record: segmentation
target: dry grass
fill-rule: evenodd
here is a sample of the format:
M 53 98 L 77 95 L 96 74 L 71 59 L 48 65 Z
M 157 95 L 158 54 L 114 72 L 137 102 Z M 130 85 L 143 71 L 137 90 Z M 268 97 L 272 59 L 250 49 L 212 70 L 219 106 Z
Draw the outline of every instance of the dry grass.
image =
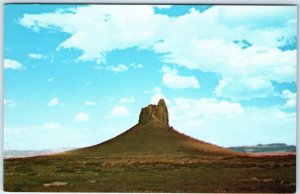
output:
M 240 192 L 295 192 L 296 173 L 295 156 L 261 157 L 257 158 L 238 156 L 208 156 L 189 157 L 185 156 L 176 157 L 174 156 L 159 156 L 120 157 L 114 158 L 61 156 L 59 157 L 54 156 L 17 159 L 9 159 L 4 161 L 4 187 L 5 191 L 64 191 L 124 192 Z

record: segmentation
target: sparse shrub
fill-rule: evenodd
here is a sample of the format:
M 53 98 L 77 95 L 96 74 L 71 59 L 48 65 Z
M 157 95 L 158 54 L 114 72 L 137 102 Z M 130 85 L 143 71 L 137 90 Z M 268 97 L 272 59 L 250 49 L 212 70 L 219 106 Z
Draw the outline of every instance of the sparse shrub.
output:
M 55 169 L 54 172 L 59 173 L 73 173 L 76 171 L 74 169 L 68 168 L 57 168 L 59 169 Z
M 31 173 L 35 171 L 32 169 L 33 168 L 28 165 L 21 164 L 23 165 L 20 165 L 16 167 L 16 171 L 20 173 Z

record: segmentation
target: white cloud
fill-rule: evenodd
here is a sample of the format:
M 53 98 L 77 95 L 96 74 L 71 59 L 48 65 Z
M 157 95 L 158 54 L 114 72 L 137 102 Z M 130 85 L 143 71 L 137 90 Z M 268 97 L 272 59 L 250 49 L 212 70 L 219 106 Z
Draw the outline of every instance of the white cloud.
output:
M 144 65 L 142 64 L 131 63 L 129 66 L 131 66 L 131 67 L 139 69 L 144 67 Z
M 17 105 L 17 101 L 12 99 L 4 99 L 4 105 L 9 107 L 10 108 L 16 107 Z
M 28 56 L 29 58 L 34 59 L 43 59 L 47 57 L 39 53 L 30 53 Z
M 48 28 L 55 29 L 70 34 L 70 37 L 60 44 L 57 49 L 66 48 L 75 48 L 80 50 L 84 53 L 77 59 L 84 61 L 95 61 L 99 63 L 105 62 L 105 55 L 106 53 L 116 49 L 125 49 L 131 47 L 138 46 L 142 48 L 148 47 L 155 42 L 159 40 L 161 36 L 159 32 L 167 17 L 160 15 L 155 15 L 154 11 L 151 6 L 135 5 L 126 6 L 126 9 L 120 6 L 107 5 L 103 6 L 95 5 L 85 6 L 63 10 L 58 10 L 54 13 L 32 14 L 24 14 L 22 18 L 19 21 L 20 24 L 35 31 L 39 31 L 40 28 Z M 123 22 L 125 21 L 132 21 L 130 22 Z
M 153 104 L 157 104 L 160 99 L 164 99 L 167 105 L 171 104 L 171 101 L 167 98 L 166 97 L 162 92 L 161 88 L 156 86 L 157 87 L 155 87 L 151 90 L 147 91 L 147 90 L 143 92 L 146 94 L 153 94 L 150 100 L 150 103 Z
M 161 88 L 157 87 L 154 87 L 152 91 L 155 93 L 161 93 Z
M 77 114 L 76 114 L 74 118 L 74 121 L 77 122 L 85 122 L 89 121 L 89 115 L 86 113 L 81 112 Z
M 128 70 L 127 66 L 123 64 L 120 64 L 116 66 L 102 66 L 98 65 L 94 66 L 95 69 L 102 70 L 106 70 L 115 72 L 119 72 L 128 71 Z
M 249 35 L 249 33 L 242 33 L 243 28 L 233 29 L 226 26 L 226 22 L 220 23 L 217 19 L 220 11 L 225 14 L 229 13 L 223 8 L 212 8 L 200 15 L 195 11 L 178 19 L 177 22 L 182 24 L 182 30 L 177 31 L 179 35 L 189 25 L 188 20 L 197 20 L 201 23 L 202 19 L 210 24 L 208 29 L 202 29 L 198 28 L 189 30 L 194 30 L 194 33 L 189 34 L 191 36 L 184 36 L 174 35 L 174 38 L 164 41 L 157 45 L 157 51 L 171 53 L 165 56 L 165 62 L 174 63 L 184 66 L 191 69 L 197 69 L 216 73 L 222 76 L 222 80 L 228 80 L 227 85 L 221 91 L 219 87 L 219 95 L 230 97 L 256 97 L 269 95 L 273 89 L 270 80 L 275 80 L 279 82 L 285 81 L 290 82 L 295 80 L 295 61 L 296 51 L 287 51 L 283 52 L 278 49 L 269 47 L 272 45 L 266 43 L 260 44 L 264 41 L 254 41 L 251 34 L 257 34 L 257 30 Z M 255 45 L 246 49 L 242 49 L 231 42 L 237 37 L 248 40 Z M 221 41 L 218 36 L 213 36 L 214 32 L 219 34 L 220 30 L 224 32 Z M 248 93 L 243 95 L 245 88 L 247 88 Z M 258 82 L 263 84 L 255 86 Z M 245 79 L 238 79 L 243 76 Z M 261 91 L 266 91 L 264 95 Z M 248 36 L 241 37 L 243 34 Z M 267 32 L 269 29 L 263 29 Z M 269 37 L 265 40 L 271 40 Z M 200 38 L 201 34 L 204 38 Z M 279 72 L 281 68 L 282 73 Z M 252 8 L 252 12 L 255 13 Z M 250 17 L 254 15 L 252 13 Z M 251 31 L 251 29 L 246 30 Z
M 87 101 L 86 100 L 85 105 L 89 106 L 93 106 L 96 105 L 96 102 L 91 101 Z
M 132 95 L 131 97 L 127 97 L 129 98 L 125 97 L 121 98 L 119 101 L 120 104 L 124 104 L 133 103 L 135 102 L 135 99 Z
M 214 6 L 202 13 L 192 8 L 189 13 L 179 17 L 170 17 L 154 13 L 153 7 L 169 8 L 169 6 L 153 5 L 127 5 L 125 9 L 118 6 L 108 5 L 104 6 L 96 5 L 92 5 L 56 11 L 52 13 L 34 14 L 24 14 L 19 21 L 20 24 L 37 32 L 41 28 L 55 29 L 70 34 L 70 37 L 60 44 L 58 48 L 75 48 L 83 51 L 83 55 L 80 56 L 79 60 L 95 60 L 99 63 L 105 61 L 105 54 L 116 49 L 123 49 L 135 46 L 146 48 L 161 40 L 174 40 L 176 44 L 184 39 L 192 41 L 199 38 L 214 38 L 219 37 L 220 31 L 225 39 L 231 42 L 234 39 L 247 39 L 256 45 L 275 46 L 280 46 L 296 35 L 296 26 L 295 26 L 297 10 L 295 6 Z M 177 51 L 183 48 L 176 47 Z
M 219 80 L 219 82 L 216 88 L 215 89 L 215 94 L 218 96 L 220 96 L 223 90 L 226 86 L 227 84 L 228 86 L 228 80 L 222 79 L 223 80 Z
M 122 117 L 129 116 L 129 112 L 128 108 L 124 106 L 121 106 L 117 105 L 119 106 L 114 106 L 111 112 L 110 111 L 110 116 L 113 117 Z
M 266 143 L 283 142 L 291 144 L 296 144 L 296 112 L 288 113 L 283 111 L 275 107 L 266 108 L 248 107 L 244 107 L 240 104 L 222 100 L 218 100 L 214 98 L 206 98 L 194 99 L 178 98 L 173 100 L 172 106 L 169 106 L 170 122 L 176 129 L 184 133 L 199 139 L 223 146 L 250 145 L 261 143 Z
M 9 69 L 18 70 L 23 68 L 23 65 L 18 61 L 17 60 L 5 59 L 4 62 L 4 69 Z
M 110 66 L 106 67 L 106 69 L 111 71 L 118 72 L 128 71 L 128 70 L 127 66 L 126 66 L 122 64 L 115 66 Z
M 284 90 L 282 93 L 282 97 L 286 99 L 287 99 L 285 105 L 287 107 L 296 107 L 296 92 L 294 93 L 289 90 Z
M 215 94 L 218 96 L 231 98 L 232 100 L 249 99 L 256 97 L 267 97 L 273 94 L 274 88 L 270 80 L 263 79 L 262 77 L 234 77 L 236 78 L 224 79 L 220 80 L 219 83 L 215 89 Z
M 59 99 L 57 98 L 54 98 L 50 99 L 50 100 L 47 105 L 48 106 L 50 107 L 55 106 L 59 104 Z
M 291 82 L 295 81 L 296 63 L 296 50 L 290 51 L 282 51 L 276 48 L 284 43 L 280 38 L 281 35 L 285 41 L 296 35 L 296 27 L 289 22 L 295 18 L 295 8 L 287 7 L 269 7 L 229 6 L 216 6 L 201 13 L 193 9 L 190 13 L 173 20 L 176 27 L 176 31 L 170 31 L 170 35 L 154 46 L 157 53 L 169 53 L 164 55 L 164 63 L 176 64 L 191 69 L 200 70 L 206 72 L 212 72 L 220 76 L 222 80 L 227 80 L 227 84 L 221 87 L 216 88 L 218 95 L 226 97 L 247 98 L 267 96 L 274 90 L 271 81 L 284 82 Z M 254 45 L 244 50 L 232 42 L 237 39 L 250 41 L 249 42 Z M 283 21 L 278 26 L 271 22 L 271 18 L 278 18 Z M 245 17 L 245 14 L 238 10 L 247 10 L 250 16 Z M 231 23 L 231 15 L 235 15 L 236 23 Z M 194 22 L 198 22 L 196 26 L 190 25 Z M 289 13 L 287 17 L 282 13 Z M 260 26 L 263 20 L 264 26 Z M 272 26 L 272 30 L 267 26 Z M 222 37 L 218 36 L 221 32 Z M 224 19 L 223 15 L 227 16 Z M 246 22 L 251 19 L 251 22 Z
M 156 93 L 158 94 L 154 94 L 151 99 L 150 103 L 153 104 L 157 104 L 160 99 L 164 99 L 167 105 L 168 104 L 171 102 L 165 97 L 166 96 L 160 93 Z
M 53 122 L 48 122 L 50 123 L 45 123 L 43 126 L 44 129 L 60 129 L 62 126 L 60 124 Z
M 249 98 L 254 97 L 268 96 L 273 91 L 273 87 L 271 81 L 284 82 L 294 82 L 296 78 L 296 51 L 281 51 L 276 48 L 272 48 L 252 46 L 246 49 L 242 49 L 232 43 L 225 43 L 224 41 L 216 40 L 202 40 L 198 39 L 191 42 L 187 42 L 182 46 L 186 47 L 178 50 L 174 49 L 180 46 L 175 44 L 174 42 L 168 42 L 171 44 L 164 43 L 163 47 L 165 47 L 159 51 L 171 53 L 165 56 L 164 62 L 181 65 L 190 69 L 194 69 L 206 72 L 212 72 L 221 76 L 221 79 L 226 80 L 227 84 L 222 86 L 222 90 L 218 86 L 217 92 L 220 96 L 231 97 L 245 97 Z M 185 52 L 191 48 L 195 48 L 191 51 Z M 244 93 L 246 89 L 248 93 Z M 261 92 L 265 90 L 265 94 Z
M 224 100 L 220 101 L 214 98 L 202 98 L 198 100 L 182 98 L 173 99 L 176 105 L 177 106 L 172 108 L 173 111 L 177 112 L 182 111 L 181 114 L 185 114 L 190 117 L 191 120 L 197 118 L 202 118 L 206 117 L 211 118 L 217 118 L 221 115 L 226 116 L 230 116 L 243 113 L 245 111 L 244 110 L 240 104 L 238 103 L 229 102 Z
M 168 87 L 171 88 L 177 89 L 192 88 L 200 88 L 200 85 L 196 77 L 192 76 L 181 76 L 177 74 L 177 71 L 164 66 L 162 69 L 163 73 L 164 73 L 163 78 L 163 84 Z
M 276 48 L 282 46 L 296 37 L 296 17 L 297 11 L 296 6 L 215 6 L 201 13 L 194 8 L 188 13 L 179 17 L 169 17 L 165 15 L 155 14 L 151 5 L 127 5 L 126 9 L 110 5 L 105 6 L 93 5 L 57 11 L 53 13 L 35 14 L 26 14 L 19 20 L 20 24 L 37 32 L 41 28 L 55 29 L 70 34 L 69 38 L 60 43 L 57 49 L 66 48 L 72 48 L 79 49 L 83 53 L 77 60 L 88 61 L 105 62 L 105 55 L 114 50 L 120 50 L 133 47 L 144 49 L 151 49 L 162 55 L 163 62 L 182 66 L 191 69 L 215 73 L 223 80 L 227 80 L 227 84 L 216 88 L 216 93 L 222 97 L 242 98 L 265 97 L 274 91 L 271 81 L 284 82 L 295 82 L 296 76 L 296 62 L 297 50 L 283 51 Z M 164 81 L 172 87 L 176 84 L 170 84 L 177 80 L 186 83 L 193 83 L 192 87 L 197 87 L 197 80 L 193 76 L 185 77 L 173 73 L 165 75 Z M 253 46 L 244 49 L 232 42 L 236 40 L 248 40 Z M 180 87 L 186 87 L 183 83 Z M 247 88 L 247 93 L 243 93 Z
M 249 28 L 255 30 L 259 30 L 272 28 L 276 31 L 279 30 L 283 30 L 279 28 L 288 26 L 290 21 L 296 18 L 296 7 L 286 6 L 240 6 L 221 6 L 217 9 L 211 10 L 213 13 L 213 11 L 217 12 L 222 15 L 219 22 L 231 27 L 238 27 L 241 23 Z M 277 18 L 276 23 L 273 22 L 274 18 Z M 246 19 L 247 23 L 243 24 Z M 268 38 L 268 42 L 272 38 Z M 279 40 L 272 40 L 275 41 L 281 41 Z

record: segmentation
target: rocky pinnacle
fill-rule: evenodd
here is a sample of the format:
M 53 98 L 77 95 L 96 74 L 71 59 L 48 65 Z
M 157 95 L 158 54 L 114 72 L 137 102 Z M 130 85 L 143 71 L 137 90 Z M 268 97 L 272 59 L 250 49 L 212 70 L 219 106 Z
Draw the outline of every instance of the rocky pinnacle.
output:
M 157 121 L 167 125 L 169 125 L 168 112 L 166 104 L 164 100 L 162 99 L 160 99 L 157 105 L 153 105 L 151 104 L 146 107 L 142 108 L 141 111 L 139 118 L 139 124 L 145 124 L 151 121 Z

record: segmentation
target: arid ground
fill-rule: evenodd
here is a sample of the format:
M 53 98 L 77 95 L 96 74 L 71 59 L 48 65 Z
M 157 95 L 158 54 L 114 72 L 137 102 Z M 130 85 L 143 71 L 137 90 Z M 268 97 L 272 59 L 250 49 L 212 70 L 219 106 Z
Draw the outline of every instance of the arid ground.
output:
M 207 156 L 192 157 L 158 156 L 112 158 L 90 157 L 50 156 L 14 159 L 6 159 L 4 162 L 4 187 L 5 191 L 63 191 L 124 192 L 240 192 L 295 192 L 296 174 L 296 159 L 295 155 L 283 156 L 248 157 L 244 156 Z

